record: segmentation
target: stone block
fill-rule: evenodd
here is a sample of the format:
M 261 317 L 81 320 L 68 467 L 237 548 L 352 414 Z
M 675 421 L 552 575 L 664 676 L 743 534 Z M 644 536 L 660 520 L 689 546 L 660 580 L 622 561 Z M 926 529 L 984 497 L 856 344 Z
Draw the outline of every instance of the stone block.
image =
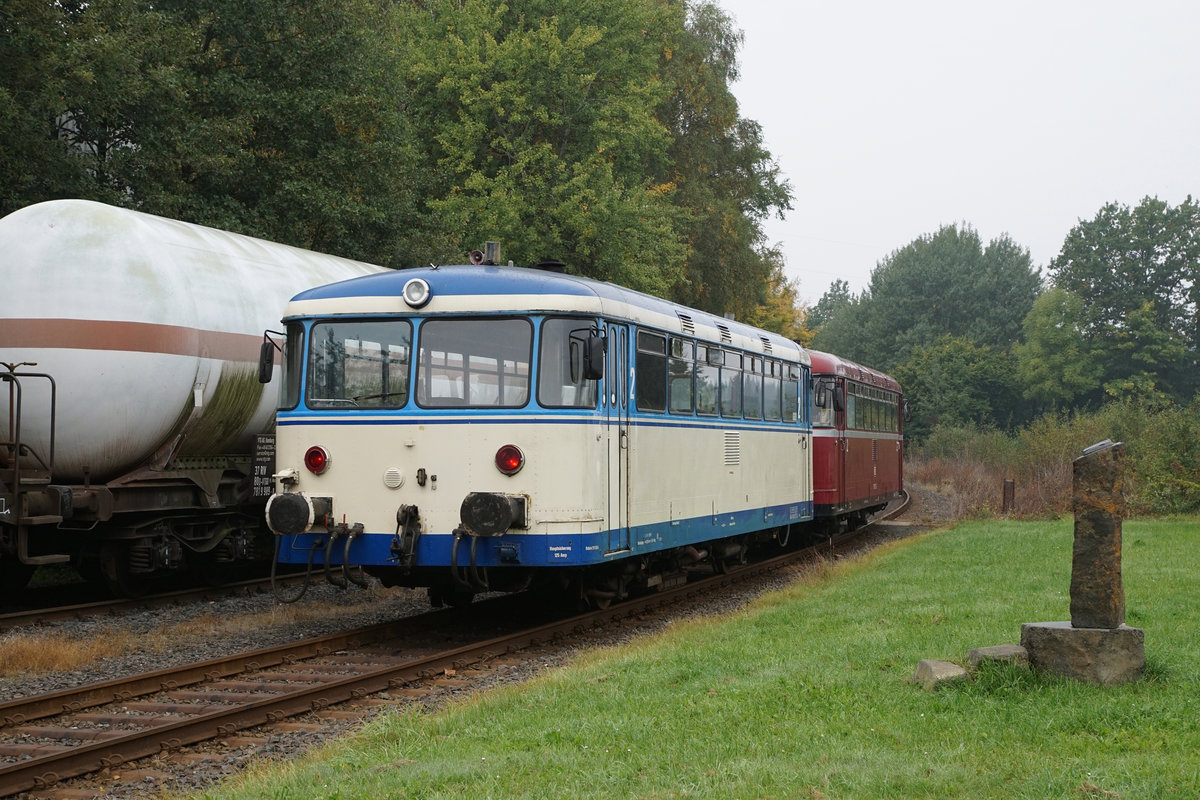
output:
M 968 663 L 973 670 L 985 661 L 995 661 L 1008 662 L 1020 666 L 1027 666 L 1029 662 L 1028 651 L 1023 646 L 1012 644 L 1006 644 L 972 649 L 968 653 Z
M 1104 685 L 1113 685 L 1138 680 L 1145 667 L 1144 636 L 1143 630 L 1123 625 L 1115 629 L 1074 627 L 1070 621 L 1057 622 L 1029 623 L 1022 624 L 1021 643 L 1028 652 L 1030 664 L 1034 669 L 1064 675 L 1078 680 Z
M 959 665 L 950 662 L 935 660 L 923 660 L 919 662 L 912 678 L 912 682 L 920 685 L 927 690 L 934 690 L 947 683 L 969 680 L 968 672 Z

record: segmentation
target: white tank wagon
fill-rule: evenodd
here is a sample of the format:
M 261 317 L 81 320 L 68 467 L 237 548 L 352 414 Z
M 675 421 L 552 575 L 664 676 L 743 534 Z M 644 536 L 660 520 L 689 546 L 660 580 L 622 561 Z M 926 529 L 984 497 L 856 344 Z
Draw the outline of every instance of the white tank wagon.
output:
M 23 583 L 35 565 L 74 559 L 79 566 L 127 589 L 142 576 L 195 561 L 226 560 L 245 554 L 245 528 L 257 520 L 243 511 L 250 495 L 250 462 L 257 435 L 271 430 L 278 396 L 277 382 L 259 384 L 257 363 L 264 330 L 275 327 L 289 298 L 306 288 L 384 270 L 380 267 L 90 201 L 60 200 L 31 205 L 0 220 L 0 415 L 7 423 L 0 445 L 0 577 L 10 589 Z

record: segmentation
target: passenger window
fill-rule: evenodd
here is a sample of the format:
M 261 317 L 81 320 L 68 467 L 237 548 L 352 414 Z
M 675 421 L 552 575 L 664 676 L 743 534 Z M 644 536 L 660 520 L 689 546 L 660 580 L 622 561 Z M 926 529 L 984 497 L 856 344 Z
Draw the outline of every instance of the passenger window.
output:
M 746 357 L 742 386 L 744 416 L 748 419 L 761 419 L 763 415 L 763 390 L 762 359 L 755 357 Z
M 699 344 L 697 350 L 695 382 L 696 380 L 696 414 L 707 416 L 716 416 L 718 409 L 719 389 L 719 363 L 722 351 Z
M 666 385 L 666 337 L 646 331 L 639 331 L 637 336 L 636 375 L 635 387 L 636 393 L 636 406 L 639 411 L 666 411 L 667 390 Z
M 779 362 L 771 361 L 765 364 L 764 389 L 764 419 L 771 421 L 778 421 L 782 419 L 781 406 L 781 366 Z
M 798 417 L 799 397 L 799 391 L 798 374 L 793 374 L 784 379 L 782 386 L 782 409 L 784 422 L 796 423 Z M 788 370 L 797 369 L 793 367 L 784 367 Z
M 721 416 L 729 418 L 740 418 L 742 414 L 741 406 L 742 360 L 742 354 L 730 351 L 724 351 L 724 363 L 720 368 L 720 404 Z
M 668 366 L 669 376 L 669 406 L 672 414 L 690 415 L 693 410 L 693 393 L 694 347 L 692 341 L 671 337 L 671 355 Z

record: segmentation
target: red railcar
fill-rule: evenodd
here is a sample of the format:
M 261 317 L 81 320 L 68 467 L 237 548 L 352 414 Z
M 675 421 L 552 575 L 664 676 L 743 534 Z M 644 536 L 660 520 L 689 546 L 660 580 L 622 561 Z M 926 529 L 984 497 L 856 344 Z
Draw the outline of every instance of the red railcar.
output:
M 903 397 L 900 385 L 890 376 L 831 354 L 810 350 L 812 365 L 814 448 L 814 514 L 817 519 L 837 520 L 840 526 L 853 528 L 865 522 L 869 515 L 883 508 L 889 501 L 903 494 Z

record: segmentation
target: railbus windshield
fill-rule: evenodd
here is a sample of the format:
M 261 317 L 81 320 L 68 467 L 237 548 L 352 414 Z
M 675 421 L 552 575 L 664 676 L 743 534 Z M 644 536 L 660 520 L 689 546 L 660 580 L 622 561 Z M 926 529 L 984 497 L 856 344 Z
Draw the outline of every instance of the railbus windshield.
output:
M 411 357 L 412 325 L 407 319 L 320 322 L 313 325 L 309 339 L 306 401 L 309 408 L 322 409 L 363 407 L 374 408 L 400 408 L 407 402 L 409 363 Z
M 300 401 L 301 365 L 305 365 L 304 398 L 307 408 L 327 410 L 426 408 L 523 408 L 531 402 L 533 374 L 537 374 L 537 403 L 546 408 L 597 408 L 599 383 L 586 375 L 584 343 L 599 330 L 595 319 L 576 317 L 551 317 L 535 321 L 525 317 L 443 317 L 314 321 L 309 329 L 307 355 L 304 348 L 304 326 L 289 323 L 281 409 L 295 408 Z M 536 369 L 533 362 L 535 326 L 539 331 Z
M 423 408 L 472 407 L 516 408 L 525 406 L 529 402 L 533 328 L 530 321 L 522 318 L 484 319 L 470 318 L 427 319 L 420 327 L 416 403 Z

